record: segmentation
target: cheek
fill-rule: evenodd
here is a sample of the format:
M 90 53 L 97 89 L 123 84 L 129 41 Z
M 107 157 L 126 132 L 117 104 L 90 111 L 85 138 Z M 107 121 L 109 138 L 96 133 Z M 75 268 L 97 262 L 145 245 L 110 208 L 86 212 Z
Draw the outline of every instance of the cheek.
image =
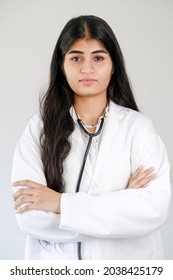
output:
M 109 83 L 111 79 L 112 75 L 112 69 L 108 68 L 110 69 L 106 69 L 108 70 L 104 72 L 102 78 L 103 76 L 102 82 L 103 80 L 104 84 L 108 86 Z
M 64 66 L 64 74 L 69 85 L 72 83 L 73 83 L 74 79 L 74 71 L 72 71 L 68 68 L 67 70 Z
M 71 71 L 72 72 L 68 71 L 66 74 L 66 79 L 70 81 L 74 81 L 75 77 L 76 77 L 75 72 Z
M 75 78 L 75 74 L 73 73 L 65 73 L 65 76 L 68 84 L 73 91 L 75 91 L 75 90 L 77 86 L 76 83 L 77 85 Z

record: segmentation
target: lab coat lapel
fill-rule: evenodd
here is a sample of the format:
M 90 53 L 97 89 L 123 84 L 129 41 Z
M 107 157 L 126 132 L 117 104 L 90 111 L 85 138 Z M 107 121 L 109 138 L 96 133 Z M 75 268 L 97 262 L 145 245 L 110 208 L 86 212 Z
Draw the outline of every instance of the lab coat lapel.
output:
M 121 119 L 124 117 L 125 111 L 123 107 L 117 105 L 112 102 L 110 102 L 110 110 L 106 120 L 105 119 L 105 124 L 103 132 L 101 139 L 98 156 L 97 159 L 94 173 L 91 184 L 92 186 L 92 184 L 96 178 L 98 176 L 101 169 L 101 165 L 102 165 L 108 150 L 113 144 L 113 140 L 114 140 L 120 124 Z

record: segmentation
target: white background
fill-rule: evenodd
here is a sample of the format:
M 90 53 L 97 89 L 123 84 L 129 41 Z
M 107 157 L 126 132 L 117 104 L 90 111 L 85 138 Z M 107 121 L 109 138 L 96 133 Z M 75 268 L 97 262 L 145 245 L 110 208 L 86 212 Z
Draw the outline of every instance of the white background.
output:
M 0 259 L 24 259 L 25 238 L 18 228 L 13 210 L 12 193 L 10 180 L 12 159 L 15 146 L 29 119 L 38 109 L 38 103 L 39 95 L 46 86 L 49 74 L 49 67 L 52 54 L 55 44 L 60 32 L 65 24 L 71 17 L 83 14 L 92 14 L 102 17 L 110 24 L 116 35 L 122 49 L 125 59 L 127 68 L 138 104 L 142 112 L 152 119 L 155 127 L 166 145 L 171 165 L 173 167 L 173 115 L 172 111 L 173 103 L 173 0 L 111 0 L 107 1 L 97 0 L 9 0 L 0 0 L 0 256 Z M 171 220 L 173 216 L 173 206 L 166 224 L 162 231 L 165 250 L 166 259 L 173 259 L 173 228 Z

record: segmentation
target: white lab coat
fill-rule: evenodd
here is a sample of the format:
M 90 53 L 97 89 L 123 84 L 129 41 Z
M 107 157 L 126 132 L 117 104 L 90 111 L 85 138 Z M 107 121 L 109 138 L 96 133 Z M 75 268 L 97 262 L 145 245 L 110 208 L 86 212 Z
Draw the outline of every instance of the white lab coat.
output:
M 57 214 L 34 210 L 16 215 L 19 226 L 27 236 L 25 259 L 77 259 L 77 242 L 82 242 L 81 250 L 83 259 L 163 259 L 162 244 L 160 234 L 160 228 L 164 223 L 168 214 L 170 195 L 170 169 L 165 148 L 160 138 L 156 133 L 150 120 L 140 113 L 117 105 L 111 102 L 110 110 L 105 122 L 105 126 L 103 131 L 94 173 L 88 160 L 85 168 L 79 193 L 75 193 L 76 184 L 83 157 L 83 149 L 81 149 L 81 134 L 80 129 L 77 125 L 71 136 L 72 147 L 70 153 L 64 163 L 64 175 L 66 190 L 61 199 L 61 214 Z M 29 122 L 22 136 L 17 145 L 14 156 L 12 172 L 12 181 L 27 179 L 46 185 L 46 181 L 40 156 L 39 138 L 42 127 L 42 122 L 39 115 L 35 115 Z M 147 187 L 139 189 L 126 189 L 130 176 L 142 164 L 146 168 L 154 166 L 157 177 Z M 47 245 L 39 240 L 50 241 Z

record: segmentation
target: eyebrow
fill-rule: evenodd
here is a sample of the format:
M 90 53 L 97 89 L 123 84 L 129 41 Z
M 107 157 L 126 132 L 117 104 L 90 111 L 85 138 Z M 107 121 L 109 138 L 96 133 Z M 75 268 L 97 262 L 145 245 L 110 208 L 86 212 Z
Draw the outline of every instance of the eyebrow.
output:
M 84 54 L 84 52 L 77 50 L 72 50 L 66 54 L 69 54 L 67 55 L 72 54 Z M 92 52 L 91 53 L 91 54 L 102 53 L 108 54 L 107 53 L 105 50 L 96 50 Z

